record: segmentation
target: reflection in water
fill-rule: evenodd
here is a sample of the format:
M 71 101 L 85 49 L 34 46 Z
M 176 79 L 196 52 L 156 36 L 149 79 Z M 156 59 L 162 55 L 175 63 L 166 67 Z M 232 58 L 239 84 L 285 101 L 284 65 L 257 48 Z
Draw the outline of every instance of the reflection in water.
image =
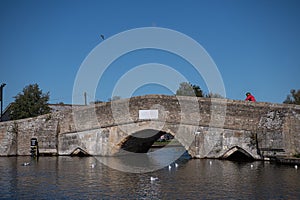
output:
M 300 195 L 300 171 L 291 166 L 277 165 L 261 162 L 248 162 L 241 163 L 222 160 L 189 160 L 183 157 L 176 161 L 179 165 L 176 169 L 173 162 L 171 171 L 166 167 L 159 170 L 147 173 L 127 173 L 113 169 L 99 162 L 98 158 L 92 157 L 42 157 L 37 161 L 33 160 L 29 157 L 0 157 L 0 170 L 1 174 L 0 183 L 0 198 L 7 199 L 226 199 L 297 199 Z M 149 155 L 148 160 L 159 165 L 164 157 L 167 157 L 168 153 L 163 155 L 154 153 Z M 109 158 L 111 163 L 121 163 L 125 159 L 115 158 Z M 30 166 L 22 166 L 22 163 L 30 161 Z M 174 149 L 169 148 L 169 156 L 173 155 Z M 160 178 L 155 181 L 150 181 L 151 176 Z M 90 167 L 96 163 L 95 167 Z
M 124 172 L 137 173 L 141 173 L 152 172 L 163 168 L 171 164 L 183 155 L 187 154 L 185 148 L 181 146 L 182 147 L 168 148 L 164 148 L 152 150 L 146 154 L 142 153 L 131 153 L 127 152 L 127 154 L 123 156 L 115 157 L 96 157 L 98 161 L 113 169 L 115 169 Z

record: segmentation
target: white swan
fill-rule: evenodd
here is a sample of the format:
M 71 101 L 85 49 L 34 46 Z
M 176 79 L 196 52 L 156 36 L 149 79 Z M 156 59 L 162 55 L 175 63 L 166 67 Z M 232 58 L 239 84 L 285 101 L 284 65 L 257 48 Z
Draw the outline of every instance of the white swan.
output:
M 23 166 L 29 166 L 31 164 L 28 162 L 26 162 L 21 165 Z

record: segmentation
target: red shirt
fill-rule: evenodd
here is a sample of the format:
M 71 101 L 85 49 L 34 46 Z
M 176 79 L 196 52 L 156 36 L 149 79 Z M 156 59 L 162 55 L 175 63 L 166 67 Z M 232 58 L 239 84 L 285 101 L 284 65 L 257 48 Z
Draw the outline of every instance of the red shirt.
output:
M 245 101 L 249 101 L 256 102 L 256 100 L 253 95 L 251 95 L 251 94 L 247 96 L 245 100 Z

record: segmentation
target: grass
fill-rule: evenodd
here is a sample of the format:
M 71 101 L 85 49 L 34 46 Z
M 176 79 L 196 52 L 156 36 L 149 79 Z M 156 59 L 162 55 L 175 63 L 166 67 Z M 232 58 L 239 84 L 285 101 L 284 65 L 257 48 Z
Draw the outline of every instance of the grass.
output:
M 174 140 L 162 141 L 163 142 L 158 141 L 154 142 L 154 144 L 152 145 L 159 146 L 164 146 L 168 144 L 172 141 L 172 145 L 181 145 L 178 141 L 173 139 Z
M 170 141 L 166 141 L 160 142 L 161 141 L 156 141 L 156 143 L 155 141 L 153 145 L 157 145 L 160 146 L 158 145 L 162 146 L 166 145 L 170 143 Z

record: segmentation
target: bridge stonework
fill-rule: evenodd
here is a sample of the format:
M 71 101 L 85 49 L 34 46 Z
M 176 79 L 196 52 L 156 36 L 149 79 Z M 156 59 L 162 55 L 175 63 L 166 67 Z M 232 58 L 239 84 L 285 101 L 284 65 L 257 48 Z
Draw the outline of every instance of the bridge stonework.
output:
M 281 151 L 288 156 L 300 153 L 300 106 L 294 105 L 277 104 L 258 102 L 248 102 L 232 100 L 156 95 L 148 95 L 110 102 L 96 104 L 71 110 L 56 112 L 38 117 L 0 123 L 0 156 L 30 155 L 30 139 L 34 137 L 38 139 L 40 153 L 56 155 L 71 155 L 79 152 L 90 155 L 112 156 L 128 152 L 146 153 L 151 146 L 162 134 L 170 133 L 184 146 L 192 157 L 199 158 L 226 158 L 239 151 L 255 159 L 261 159 L 265 156 Z M 140 119 L 139 110 L 158 110 L 158 117 L 154 119 Z

